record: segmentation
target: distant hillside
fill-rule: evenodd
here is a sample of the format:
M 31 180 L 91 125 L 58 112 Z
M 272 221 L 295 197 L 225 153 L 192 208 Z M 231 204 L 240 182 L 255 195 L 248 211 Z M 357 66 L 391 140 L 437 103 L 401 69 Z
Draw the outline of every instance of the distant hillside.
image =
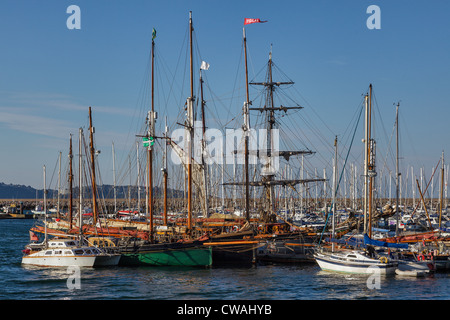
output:
M 0 183 L 0 199 L 43 199 L 43 189 L 36 189 L 30 186 Z M 104 198 L 114 198 L 114 190 L 112 185 L 99 186 L 99 191 Z M 128 198 L 129 192 L 129 186 L 116 186 L 116 194 L 117 198 Z M 168 197 L 183 197 L 183 191 L 168 189 Z M 52 198 L 57 197 L 57 190 L 53 190 L 49 189 L 47 193 L 47 198 Z M 132 198 L 137 198 L 137 187 L 132 185 L 130 192 Z M 158 187 L 154 187 L 154 195 L 158 197 L 162 196 L 162 189 Z M 76 196 L 78 193 L 78 188 L 75 186 L 73 191 Z M 141 195 L 145 194 L 145 187 L 141 187 Z M 68 190 L 62 190 L 62 194 Z
M 0 182 L 0 199 L 33 199 L 37 197 L 42 199 L 43 195 L 43 190 L 38 190 L 30 186 L 21 185 L 7 184 Z M 53 195 L 53 191 L 49 190 L 49 194 Z

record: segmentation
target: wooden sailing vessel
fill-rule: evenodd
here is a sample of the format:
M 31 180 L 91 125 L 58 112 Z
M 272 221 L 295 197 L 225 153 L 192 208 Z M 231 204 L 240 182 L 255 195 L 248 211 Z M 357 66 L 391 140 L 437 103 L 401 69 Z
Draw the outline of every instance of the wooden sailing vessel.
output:
M 230 186 L 243 186 L 245 190 L 245 203 L 244 216 L 254 234 L 246 237 L 247 245 L 253 252 L 253 261 L 292 262 L 310 262 L 312 258 L 312 251 L 309 246 L 315 241 L 315 235 L 298 227 L 279 219 L 275 209 L 275 200 L 273 188 L 277 186 L 281 186 L 293 188 L 297 185 L 325 181 L 321 178 L 307 179 L 276 179 L 275 158 L 280 156 L 289 162 L 289 158 L 298 155 L 314 154 L 311 150 L 301 151 L 284 151 L 274 150 L 274 138 L 272 132 L 276 123 L 276 113 L 281 111 L 285 114 L 292 110 L 302 109 L 302 106 L 276 106 L 274 99 L 275 88 L 295 84 L 291 81 L 275 81 L 272 76 L 273 63 L 272 58 L 272 52 L 270 52 L 266 72 L 267 78 L 260 82 L 249 82 L 248 78 L 247 57 L 247 40 L 244 26 L 243 31 L 243 38 L 245 61 L 246 100 L 243 108 L 244 120 L 243 124 L 244 136 L 244 169 L 243 182 L 228 182 L 223 184 Z M 256 111 L 264 115 L 266 132 L 267 154 L 260 151 L 249 149 L 249 138 L 251 126 L 250 121 L 250 111 Z M 261 169 L 260 180 L 250 179 L 249 168 L 249 155 L 256 156 L 261 160 L 265 161 L 265 165 Z M 253 108 L 249 95 L 249 85 L 262 86 L 265 98 L 262 106 Z M 250 187 L 256 188 L 263 187 L 263 203 L 261 208 L 250 208 Z M 253 219 L 249 218 L 251 210 L 259 216 Z M 216 252 L 219 253 L 220 246 L 216 246 Z
M 188 167 L 188 178 L 189 182 L 188 197 L 188 213 L 186 231 L 185 235 L 179 235 L 181 241 L 175 242 L 165 242 L 166 235 L 158 236 L 155 232 L 153 208 L 153 149 L 150 143 L 147 150 L 148 166 L 148 183 L 149 237 L 148 241 L 142 242 L 132 247 L 125 247 L 121 249 L 122 257 L 121 264 L 132 265 L 143 265 L 206 266 L 212 265 L 212 257 L 211 248 L 207 246 L 203 246 L 203 242 L 196 240 L 192 237 L 193 224 L 192 223 L 192 164 L 189 160 Z M 193 133 L 193 90 L 192 49 L 192 13 L 190 12 L 189 22 L 190 28 L 191 52 L 191 96 L 187 99 L 188 111 L 188 127 L 190 131 L 190 136 L 188 148 L 188 155 L 192 154 L 191 148 Z M 147 139 L 152 140 L 156 138 L 155 131 L 155 126 L 156 114 L 154 108 L 154 48 L 155 44 L 153 36 L 152 43 L 152 103 L 151 110 L 148 115 L 148 130 L 146 136 Z M 164 174 L 167 175 L 167 167 Z M 165 213 L 165 222 L 167 222 Z

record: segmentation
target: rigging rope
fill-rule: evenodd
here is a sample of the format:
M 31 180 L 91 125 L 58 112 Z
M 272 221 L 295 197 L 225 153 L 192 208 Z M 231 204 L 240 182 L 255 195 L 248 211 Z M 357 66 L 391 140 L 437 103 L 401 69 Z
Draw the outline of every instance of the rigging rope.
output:
M 354 139 L 356 132 L 356 128 L 357 130 L 360 121 L 363 109 L 364 108 L 361 108 L 357 123 L 355 127 L 349 149 L 348 150 L 343 167 L 341 173 L 341 174 L 336 187 L 335 194 L 336 195 L 339 188 L 340 183 L 343 175 L 344 169 L 348 159 Z M 330 215 L 328 213 L 326 221 L 319 240 L 319 244 L 321 243 L 323 234 L 327 225 Z M 334 204 L 335 203 L 332 203 L 332 207 Z

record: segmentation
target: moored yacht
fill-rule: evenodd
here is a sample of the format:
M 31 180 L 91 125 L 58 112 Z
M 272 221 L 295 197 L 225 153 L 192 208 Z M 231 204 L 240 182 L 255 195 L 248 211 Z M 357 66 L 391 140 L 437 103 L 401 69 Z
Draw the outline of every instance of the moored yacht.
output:
M 377 256 L 374 251 L 371 255 L 367 251 L 357 250 L 340 250 L 333 252 L 319 251 L 314 254 L 314 257 L 322 270 L 358 274 L 366 274 L 374 269 L 378 270 L 380 274 L 387 275 L 394 274 L 399 262 L 392 260 L 385 256 Z
M 53 239 L 43 243 L 31 243 L 23 251 L 22 264 L 47 267 L 66 267 L 70 266 L 89 267 L 112 266 L 117 266 L 121 255 L 106 253 L 94 246 L 81 246 L 77 240 L 67 239 Z

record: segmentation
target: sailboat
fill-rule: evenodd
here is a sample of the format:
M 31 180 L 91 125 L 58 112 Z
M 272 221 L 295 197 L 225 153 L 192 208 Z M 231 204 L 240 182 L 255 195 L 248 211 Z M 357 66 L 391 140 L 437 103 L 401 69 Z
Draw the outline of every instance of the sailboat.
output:
M 393 275 L 398 266 L 398 261 L 390 257 L 386 254 L 376 252 L 375 246 L 379 246 L 383 243 L 374 241 L 370 238 L 372 227 L 372 196 L 374 179 L 376 175 L 375 168 L 375 141 L 371 136 L 371 120 L 372 98 L 372 86 L 370 83 L 369 90 L 369 94 L 365 94 L 365 113 L 366 117 L 365 126 L 365 133 L 364 144 L 365 142 L 364 181 L 364 239 L 362 244 L 366 249 L 356 247 L 352 249 L 346 249 L 336 248 L 335 231 L 336 202 L 335 197 L 338 188 L 337 173 L 337 137 L 335 140 L 335 156 L 333 184 L 332 240 L 331 250 L 327 249 L 322 246 L 318 248 L 314 255 L 315 260 L 322 270 L 347 273 L 366 274 L 369 270 L 369 268 L 376 267 L 380 274 L 387 275 Z M 405 244 L 385 244 L 398 248 L 404 248 Z
M 143 137 L 146 142 L 147 150 L 148 172 L 148 207 L 149 239 L 146 241 L 141 241 L 137 244 L 133 243 L 128 246 L 119 248 L 122 254 L 121 265 L 143 265 L 166 266 L 183 266 L 200 267 L 211 266 L 212 262 L 212 254 L 211 247 L 204 246 L 202 241 L 190 237 L 189 232 L 192 232 L 192 165 L 190 160 L 188 164 L 189 190 L 188 205 L 187 234 L 181 235 L 183 238 L 176 242 L 172 242 L 160 241 L 155 233 L 153 199 L 153 149 L 151 141 L 156 140 L 155 131 L 155 127 L 156 113 L 154 109 L 154 63 L 155 31 L 152 40 L 152 78 L 151 101 L 151 111 L 149 111 L 147 119 L 148 125 L 147 133 Z M 188 111 L 188 127 L 193 129 L 193 89 L 192 76 L 193 72 L 192 67 L 192 12 L 190 12 L 189 20 L 190 32 L 191 54 L 191 96 L 187 99 Z M 192 152 L 191 145 L 188 145 L 189 151 Z M 188 141 L 192 144 L 192 138 Z M 165 168 L 165 174 L 167 174 L 167 168 Z
M 22 264 L 43 267 L 66 267 L 71 266 L 86 267 L 117 266 L 120 258 L 120 254 L 111 253 L 107 253 L 96 247 L 83 245 L 83 237 L 81 233 L 78 240 L 69 238 L 57 239 L 48 239 L 47 229 L 45 230 L 43 242 L 39 243 L 33 242 L 27 245 L 23 251 Z M 44 218 L 46 223 L 47 218 L 46 209 L 46 182 L 45 165 L 44 168 Z M 81 209 L 80 212 L 80 231 L 82 222 L 81 215 Z M 36 236 L 33 233 L 33 238 Z
M 276 88 L 293 85 L 292 81 L 280 81 L 272 77 L 274 64 L 272 58 L 272 49 L 267 64 L 266 78 L 261 82 L 248 82 L 247 55 L 247 38 L 244 26 L 243 31 L 243 46 L 244 44 L 246 100 L 243 107 L 244 149 L 235 151 L 235 153 L 244 153 L 244 172 L 242 181 L 223 183 L 228 186 L 241 186 L 245 188 L 245 203 L 244 216 L 253 234 L 246 237 L 247 245 L 257 249 L 253 251 L 255 261 L 288 262 L 299 262 L 312 261 L 312 250 L 307 246 L 313 242 L 313 237 L 302 231 L 301 228 L 289 223 L 278 216 L 275 207 L 275 187 L 293 188 L 299 184 L 304 185 L 309 183 L 326 181 L 323 179 L 303 179 L 303 176 L 298 179 L 280 179 L 276 178 L 277 171 L 275 162 L 280 157 L 289 162 L 290 157 L 314 154 L 309 150 L 276 150 L 276 144 L 273 129 L 276 129 L 276 122 L 277 113 L 281 112 L 285 116 L 293 110 L 298 110 L 304 108 L 298 105 L 294 106 L 275 105 L 274 94 Z M 264 117 L 264 130 L 267 134 L 259 138 L 265 141 L 263 146 L 259 146 L 260 150 L 250 150 L 249 139 L 251 132 L 250 111 L 256 111 Z M 263 188 L 261 200 L 263 205 L 259 208 L 252 208 L 256 217 L 250 218 L 250 188 Z M 252 106 L 249 95 L 249 85 L 262 86 L 264 101 L 261 102 L 261 106 Z M 249 166 L 249 156 L 256 157 L 261 160 L 262 166 L 258 172 L 259 181 L 255 173 L 255 178 L 250 179 Z M 215 251 L 219 253 L 220 248 L 218 245 Z M 256 174 L 257 166 L 254 167 Z

